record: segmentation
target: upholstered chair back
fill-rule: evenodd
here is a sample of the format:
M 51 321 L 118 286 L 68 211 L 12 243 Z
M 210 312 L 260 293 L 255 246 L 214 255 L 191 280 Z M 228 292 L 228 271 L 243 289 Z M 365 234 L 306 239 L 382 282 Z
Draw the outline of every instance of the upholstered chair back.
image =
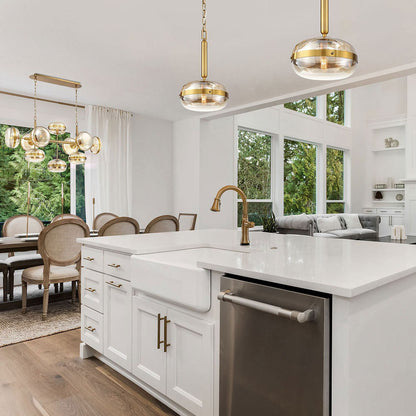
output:
M 138 234 L 140 231 L 139 223 L 133 218 L 127 217 L 118 217 L 108 221 L 103 225 L 102 225 L 98 232 L 99 237 L 100 236 L 127 235 L 130 234 Z
M 106 212 L 102 213 L 101 213 L 96 216 L 93 221 L 93 228 L 94 230 L 98 230 L 105 224 L 109 221 L 113 219 L 118 218 L 118 215 L 112 213 Z
M 164 215 L 155 218 L 148 224 L 145 230 L 145 233 L 153 233 L 168 232 L 179 231 L 179 222 L 177 218 L 173 216 L 169 215 Z
M 51 220 L 51 223 L 56 222 L 54 221 L 70 218 L 77 219 L 82 221 L 84 220 L 80 217 L 76 215 L 68 213 L 64 213 L 56 216 Z
M 30 215 L 28 217 L 25 215 L 17 215 L 7 219 L 3 226 L 3 233 L 2 231 L 4 237 L 12 237 L 17 234 L 21 234 L 26 233 L 27 229 L 27 218 L 28 220 L 28 233 L 40 233 L 44 228 L 42 221 L 35 217 Z
M 180 213 L 178 217 L 179 225 L 179 229 L 180 231 L 193 230 L 195 229 L 197 214 L 181 213 Z

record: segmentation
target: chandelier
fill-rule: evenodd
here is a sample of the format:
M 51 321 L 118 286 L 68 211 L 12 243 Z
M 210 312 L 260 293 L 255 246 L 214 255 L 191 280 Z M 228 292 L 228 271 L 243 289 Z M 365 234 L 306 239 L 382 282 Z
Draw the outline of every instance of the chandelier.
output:
M 82 85 L 78 82 L 36 73 L 29 77 L 34 80 L 34 127 L 30 132 L 22 136 L 16 127 L 9 127 L 5 133 L 5 143 L 8 148 L 16 148 L 20 145 L 25 152 L 25 158 L 26 162 L 39 163 L 45 159 L 45 152 L 41 149 L 52 143 L 56 145 L 56 153 L 55 158 L 49 161 L 47 167 L 50 172 L 58 173 L 66 171 L 67 166 L 66 162 L 59 158 L 59 146 L 61 146 L 64 153 L 68 155 L 69 163 L 76 165 L 85 163 L 86 159 L 85 151 L 89 151 L 94 154 L 98 154 L 102 148 L 101 140 L 96 136 L 92 137 L 88 132 L 84 131 L 79 132 L 78 127 L 78 90 Z M 75 138 L 68 138 L 61 141 L 59 136 L 65 133 L 67 129 L 65 124 L 61 122 L 53 122 L 49 124 L 47 128 L 37 125 L 37 81 L 46 82 L 75 89 Z M 56 140 L 51 139 L 51 134 L 56 135 Z
M 189 110 L 204 112 L 221 110 L 226 106 L 229 95 L 224 86 L 216 81 L 207 81 L 208 71 L 208 49 L 206 23 L 206 1 L 202 0 L 202 20 L 201 43 L 201 76 L 202 80 L 193 81 L 188 83 L 183 86 L 180 95 L 181 101 L 184 107 Z
M 292 54 L 291 59 L 295 73 L 300 76 L 307 79 L 328 81 L 344 79 L 352 75 L 355 70 L 358 63 L 358 58 L 353 46 L 344 40 L 331 38 L 327 37 L 329 30 L 329 0 L 320 0 L 321 9 L 320 14 L 321 21 L 320 24 L 321 37 L 304 40 L 296 45 Z

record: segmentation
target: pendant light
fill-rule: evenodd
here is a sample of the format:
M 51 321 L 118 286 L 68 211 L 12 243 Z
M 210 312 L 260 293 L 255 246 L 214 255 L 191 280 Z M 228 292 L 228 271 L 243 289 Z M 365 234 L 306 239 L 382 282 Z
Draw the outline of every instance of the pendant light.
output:
M 358 63 L 358 58 L 353 46 L 346 41 L 327 37 L 329 29 L 329 0 L 320 0 L 321 7 L 320 14 L 320 24 L 322 37 L 304 40 L 296 45 L 291 56 L 291 60 L 295 73 L 304 78 L 315 80 L 330 81 L 344 79 L 352 75 L 355 70 Z
M 206 1 L 202 0 L 202 20 L 201 43 L 201 76 L 202 80 L 193 81 L 188 83 L 183 86 L 180 95 L 181 101 L 184 107 L 189 110 L 204 112 L 215 111 L 223 109 L 226 105 L 229 96 L 224 86 L 216 81 L 207 81 L 208 71 L 208 49 L 206 23 Z

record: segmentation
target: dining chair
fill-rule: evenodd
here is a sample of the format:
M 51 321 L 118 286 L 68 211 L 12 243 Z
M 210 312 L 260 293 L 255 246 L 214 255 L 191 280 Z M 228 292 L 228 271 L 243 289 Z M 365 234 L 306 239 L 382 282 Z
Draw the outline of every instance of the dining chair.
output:
M 145 233 L 153 233 L 168 232 L 179 231 L 179 222 L 177 218 L 171 215 L 163 215 L 155 218 L 146 226 Z
M 94 218 L 93 223 L 93 230 L 98 230 L 106 223 L 111 220 L 120 217 L 117 215 L 112 213 L 106 212 L 104 212 L 99 214 Z
M 7 282 L 3 289 L 3 298 L 9 294 L 9 299 L 14 300 L 14 274 L 16 270 L 22 270 L 26 268 L 44 264 L 41 255 L 37 253 L 18 255 L 10 251 L 8 259 L 4 260 L 6 268 L 2 268 L 3 276 L 3 281 Z M 36 217 L 30 215 L 28 216 L 23 214 L 10 217 L 4 222 L 2 233 L 4 237 L 13 237 L 18 234 L 33 233 L 40 233 L 44 228 L 44 223 Z
M 179 229 L 180 231 L 191 230 L 195 230 L 196 221 L 197 217 L 197 214 L 185 213 L 179 213 L 178 219 L 179 223 Z
M 27 284 L 43 284 L 43 305 L 42 320 L 45 320 L 47 316 L 49 296 L 49 286 L 51 284 L 72 281 L 72 301 L 74 302 L 76 298 L 76 284 L 78 281 L 78 291 L 79 299 L 81 299 L 81 285 L 80 281 L 81 255 L 81 244 L 77 242 L 77 238 L 89 237 L 90 233 L 89 228 L 85 222 L 73 218 L 69 218 L 52 223 L 39 234 L 38 249 L 43 259 L 44 265 L 28 268 L 23 271 L 22 276 L 22 313 L 26 313 L 27 309 Z
M 103 225 L 102 225 L 98 232 L 98 236 L 108 236 L 119 235 L 138 234 L 140 231 L 139 223 L 133 218 L 127 217 L 118 217 L 108 221 Z
M 84 220 L 80 217 L 74 214 L 66 213 L 55 216 L 51 221 L 51 223 L 52 223 L 58 220 L 70 218 L 77 219 L 82 221 Z
M 0 260 L 0 271 L 2 272 L 3 276 L 3 302 L 7 302 L 8 284 L 8 278 L 7 280 L 8 272 L 8 268 L 6 264 L 4 263 L 5 262 Z

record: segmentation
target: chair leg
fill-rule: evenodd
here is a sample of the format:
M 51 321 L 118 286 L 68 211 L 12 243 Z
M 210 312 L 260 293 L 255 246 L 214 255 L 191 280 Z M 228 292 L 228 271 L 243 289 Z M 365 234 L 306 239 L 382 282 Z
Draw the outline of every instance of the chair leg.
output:
M 9 285 L 9 299 L 12 300 L 14 299 L 14 269 L 12 268 L 10 268 L 9 271 L 8 281 Z
M 60 292 L 63 292 L 64 288 L 64 286 L 63 282 L 61 283 L 60 284 Z
M 71 284 L 72 282 L 72 303 L 75 303 L 76 299 L 76 281 L 72 281 Z
M 42 285 L 40 283 L 38 286 L 39 291 L 41 288 L 42 290 Z
M 42 320 L 46 320 L 47 316 L 48 307 L 49 293 L 49 285 L 44 285 L 43 302 L 43 309 Z
M 7 267 L 3 269 L 3 301 L 5 302 L 7 301 L 8 285 L 8 269 Z
M 27 311 L 27 283 L 26 281 L 22 281 L 22 312 L 24 315 Z
M 55 294 L 58 293 L 58 289 L 59 289 L 58 283 L 56 283 L 55 282 L 54 287 Z

